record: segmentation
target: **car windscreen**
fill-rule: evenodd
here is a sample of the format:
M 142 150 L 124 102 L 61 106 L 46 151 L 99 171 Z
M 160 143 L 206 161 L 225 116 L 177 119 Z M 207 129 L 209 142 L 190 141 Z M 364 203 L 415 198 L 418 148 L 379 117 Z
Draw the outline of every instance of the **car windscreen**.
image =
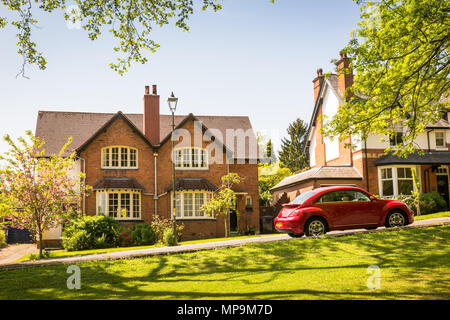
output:
M 312 196 L 316 194 L 317 193 L 313 191 L 309 191 L 304 193 L 298 196 L 292 201 L 288 204 L 296 204 L 300 205 L 302 204 L 308 199 Z

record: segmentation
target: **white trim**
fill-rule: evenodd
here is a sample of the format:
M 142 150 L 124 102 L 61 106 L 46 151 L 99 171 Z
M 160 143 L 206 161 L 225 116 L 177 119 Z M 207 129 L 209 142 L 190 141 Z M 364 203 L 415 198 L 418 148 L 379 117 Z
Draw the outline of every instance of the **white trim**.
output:
M 174 150 L 173 161 L 175 161 L 175 169 L 180 171 L 184 170 L 188 170 L 190 171 L 195 170 L 202 171 L 209 170 L 209 157 L 207 149 L 198 147 L 188 146 L 190 147 L 185 147 L 177 148 Z M 184 150 L 190 150 L 189 153 L 189 166 L 184 166 Z M 196 151 L 198 167 L 193 166 L 192 156 L 193 156 L 192 150 L 195 149 Z M 177 151 L 180 151 L 181 149 L 181 153 L 179 161 L 180 166 L 177 166 L 177 160 L 175 155 Z M 201 166 L 201 156 L 202 152 L 200 151 L 204 151 L 204 153 L 203 153 L 205 157 L 204 162 L 205 162 L 205 166 Z
M 422 180 L 420 172 L 420 166 L 418 165 L 404 165 L 400 164 L 396 165 L 378 166 L 378 179 L 379 193 L 380 197 L 387 196 L 385 197 L 393 196 L 395 196 L 394 197 L 399 195 L 398 190 L 398 180 L 413 180 L 413 178 L 398 178 L 398 174 L 397 169 L 400 168 L 409 168 L 413 169 L 413 167 L 416 171 L 416 174 L 419 178 L 420 185 L 422 185 Z M 381 173 L 382 169 L 386 169 L 391 167 L 392 171 L 392 179 L 383 179 L 386 180 L 392 180 L 393 182 L 393 195 L 383 195 L 382 179 L 382 175 Z M 415 186 L 413 181 L 413 189 L 414 193 L 416 191 Z

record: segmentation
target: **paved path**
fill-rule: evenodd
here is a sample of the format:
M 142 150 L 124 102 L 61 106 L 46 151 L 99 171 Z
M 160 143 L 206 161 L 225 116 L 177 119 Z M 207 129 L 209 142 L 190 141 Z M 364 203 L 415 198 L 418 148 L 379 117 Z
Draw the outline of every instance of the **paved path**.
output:
M 181 245 L 173 247 L 160 247 L 128 251 L 124 251 L 89 255 L 74 257 L 29 261 L 14 264 L 0 265 L 0 270 L 14 269 L 23 267 L 40 266 L 60 264 L 72 264 L 90 261 L 122 259 L 127 259 L 147 256 L 191 252 L 203 250 L 219 249 L 242 246 L 251 243 L 265 243 L 279 241 L 286 241 L 295 239 L 300 240 L 305 238 L 292 238 L 285 234 L 275 234 L 277 235 L 230 240 Z M 450 217 L 445 217 L 418 221 L 410 225 L 400 228 L 405 229 L 418 228 L 450 224 Z M 399 228 L 392 228 L 388 229 L 381 227 L 375 230 L 358 229 L 341 231 L 334 231 L 327 234 L 327 238 L 352 234 L 357 234 L 379 232 L 394 230 Z
M 0 250 L 0 265 L 5 264 L 11 263 L 19 259 L 28 254 L 34 253 L 38 253 L 40 251 L 36 248 L 36 244 L 11 244 L 13 245 L 8 245 Z

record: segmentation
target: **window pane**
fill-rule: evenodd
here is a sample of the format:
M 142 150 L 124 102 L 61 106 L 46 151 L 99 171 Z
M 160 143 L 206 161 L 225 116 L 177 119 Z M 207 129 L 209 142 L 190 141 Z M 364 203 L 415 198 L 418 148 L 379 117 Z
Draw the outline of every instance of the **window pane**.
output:
M 175 167 L 181 167 L 182 165 L 182 150 L 180 149 L 176 149 L 174 152 L 174 160 L 172 161 L 175 161 Z
M 393 191 L 393 181 L 391 180 L 383 180 L 382 183 L 382 195 L 385 196 L 392 196 L 394 192 Z
M 197 167 L 199 166 L 199 162 L 198 153 L 199 149 L 192 148 L 191 150 L 192 156 L 192 167 Z
M 200 209 L 201 207 L 204 203 L 204 194 L 202 193 L 195 193 L 195 216 L 204 216 L 204 212 Z
M 190 165 L 190 148 L 187 148 L 183 149 L 183 167 L 189 167 Z
M 199 151 L 201 151 L 201 167 L 207 167 L 207 157 L 206 150 L 203 149 Z
M 104 192 L 100 193 L 97 193 L 97 215 L 105 215 L 106 213 L 106 193 L 102 193 Z
M 191 193 L 184 193 L 184 210 L 183 215 L 189 217 L 191 217 L 193 214 L 193 194 Z
M 133 194 L 133 218 L 139 218 L 140 216 L 140 194 Z
M 111 166 L 114 167 L 118 167 L 119 165 L 119 148 L 116 147 L 111 149 L 112 150 L 111 159 L 112 157 Z
M 413 181 L 411 180 L 398 180 L 398 192 L 399 194 L 410 195 L 413 190 Z
M 176 205 L 176 217 L 181 217 L 181 195 L 182 194 L 178 193 L 176 195 L 176 202 L 174 198 L 174 203 L 172 205 L 172 210 L 174 205 L 175 207 Z M 170 213 L 173 214 L 173 213 L 174 212 Z
M 130 167 L 137 167 L 137 153 L 135 149 L 129 149 L 130 155 Z
M 370 201 L 370 199 L 368 195 L 364 193 L 359 191 L 355 191 L 355 196 L 354 201 Z
M 102 166 L 105 167 L 109 167 L 110 157 L 110 150 L 109 148 L 105 148 L 104 150 L 103 148 L 103 162 Z
M 442 132 L 436 132 L 435 134 L 436 142 L 436 146 L 439 147 L 443 147 L 445 146 L 444 137 L 444 133 Z
M 126 148 L 121 148 L 121 167 L 128 167 L 128 149 Z
M 392 177 L 392 168 L 384 168 L 386 169 L 382 169 L 382 179 L 391 179 Z
M 129 218 L 130 216 L 130 194 L 128 193 L 124 193 L 122 194 L 121 195 L 121 203 L 120 207 L 121 218 Z
M 403 178 L 407 177 L 405 175 L 405 168 L 397 168 L 397 174 L 398 178 Z
M 112 193 L 108 194 L 109 203 L 108 204 L 108 215 L 111 217 L 118 217 L 118 198 L 119 194 L 115 193 Z

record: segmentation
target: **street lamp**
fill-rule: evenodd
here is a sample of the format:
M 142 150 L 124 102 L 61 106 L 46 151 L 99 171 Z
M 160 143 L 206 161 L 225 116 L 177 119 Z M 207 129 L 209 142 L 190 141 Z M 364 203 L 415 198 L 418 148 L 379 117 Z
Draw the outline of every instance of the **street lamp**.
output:
M 178 98 L 175 97 L 173 91 L 167 101 L 169 106 L 169 108 L 172 114 L 172 163 L 173 185 L 173 210 L 172 214 L 173 224 L 173 229 L 175 245 L 177 244 L 178 238 L 177 240 L 176 219 L 176 207 L 177 201 L 176 197 L 175 174 L 175 163 L 176 157 L 175 159 L 174 144 L 174 129 L 175 131 L 174 113 L 175 113 L 178 101 Z

